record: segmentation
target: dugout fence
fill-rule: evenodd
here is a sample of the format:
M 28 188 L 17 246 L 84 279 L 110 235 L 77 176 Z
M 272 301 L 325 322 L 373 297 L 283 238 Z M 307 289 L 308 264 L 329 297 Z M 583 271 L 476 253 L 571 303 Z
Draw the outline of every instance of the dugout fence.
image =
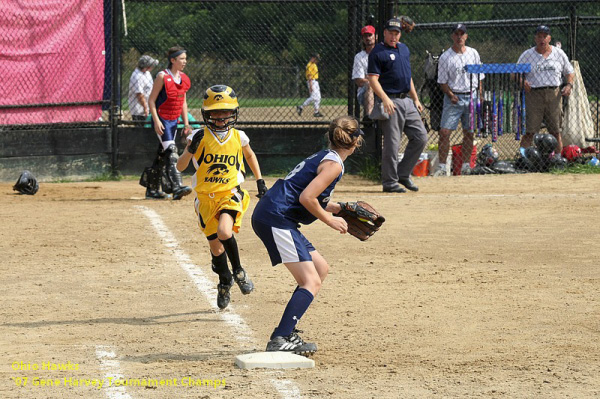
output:
M 543 23 L 552 29 L 552 44 L 560 43 L 570 59 L 576 61 L 588 104 L 589 124 L 578 112 L 572 115 L 566 136 L 600 138 L 600 51 L 597 45 L 597 33 L 600 29 L 600 4 L 591 0 L 561 1 L 557 0 L 407 1 L 371 0 L 99 0 L 83 2 L 80 9 L 55 9 L 55 15 L 61 15 L 61 24 L 44 25 L 52 16 L 45 13 L 42 0 L 30 2 L 27 6 L 11 1 L 0 12 L 0 39 L 6 49 L 0 60 L 3 70 L 27 71 L 26 79 L 5 81 L 0 87 L 0 132 L 19 131 L 68 129 L 74 136 L 79 129 L 96 129 L 108 140 L 101 151 L 110 155 L 112 169 L 118 169 L 118 137 L 125 127 L 144 127 L 146 122 L 132 120 L 128 98 L 129 80 L 141 55 L 150 55 L 160 62 L 151 75 L 166 67 L 166 49 L 177 44 L 189 50 L 187 72 L 193 83 L 187 98 L 192 116 L 199 121 L 202 92 L 211 84 L 226 83 L 237 91 L 241 105 L 240 125 L 266 129 L 297 128 L 325 126 L 332 117 L 347 113 L 362 117 L 356 98 L 356 88 L 350 78 L 354 55 L 361 49 L 360 28 L 366 24 L 374 24 L 381 39 L 383 22 L 393 15 L 410 15 L 417 24 L 416 30 L 401 39 L 410 47 L 414 81 L 425 104 L 429 103 L 424 66 L 428 52 L 437 55 L 451 45 L 449 28 L 459 21 L 470 27 L 467 45 L 478 49 L 483 63 L 515 63 L 522 52 L 532 46 L 535 26 Z M 312 103 L 298 116 L 297 108 L 308 96 L 304 69 L 311 55 L 319 53 L 319 78 L 323 118 L 313 117 Z M 515 156 L 519 143 L 507 134 L 494 145 L 505 160 Z M 69 83 L 69 90 L 50 84 L 58 76 Z M 429 145 L 437 143 L 437 131 L 429 129 Z M 453 145 L 461 141 L 460 127 L 451 138 Z M 424 111 L 424 119 L 431 121 L 431 108 Z M 0 157 L 18 155 L 13 149 Z M 477 147 L 488 143 L 482 137 Z

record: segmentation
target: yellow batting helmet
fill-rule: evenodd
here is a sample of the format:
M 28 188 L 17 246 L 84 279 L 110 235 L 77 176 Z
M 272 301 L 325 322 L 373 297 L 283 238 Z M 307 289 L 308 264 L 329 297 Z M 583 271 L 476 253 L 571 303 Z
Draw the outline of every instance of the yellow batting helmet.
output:
M 237 122 L 237 120 L 239 109 L 239 105 L 236 94 L 231 87 L 224 85 L 215 85 L 207 89 L 204 95 L 204 99 L 202 107 L 202 113 L 204 121 L 209 128 L 218 131 L 226 131 Z M 234 111 L 230 117 L 224 118 L 211 118 L 212 111 L 226 111 L 229 110 Z M 216 124 L 217 121 L 226 122 L 225 124 L 220 126 Z

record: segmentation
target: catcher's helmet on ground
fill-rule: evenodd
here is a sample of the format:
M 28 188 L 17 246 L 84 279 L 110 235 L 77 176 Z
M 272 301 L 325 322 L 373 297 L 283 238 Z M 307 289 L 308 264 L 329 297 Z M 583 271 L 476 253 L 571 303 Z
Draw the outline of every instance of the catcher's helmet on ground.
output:
M 204 99 L 202 107 L 202 115 L 205 123 L 211 130 L 218 131 L 226 131 L 236 123 L 237 121 L 239 110 L 239 105 L 236 94 L 231 87 L 224 85 L 215 85 L 207 89 L 204 95 Z M 233 114 L 229 117 L 216 119 L 211 116 L 212 111 L 226 111 L 228 110 L 233 111 Z M 216 120 L 227 122 L 222 126 L 216 126 Z
M 492 166 L 492 168 L 496 173 L 501 174 L 511 174 L 516 173 L 515 168 L 512 164 L 506 161 L 496 161 Z
M 499 156 L 497 150 L 493 148 L 491 144 L 485 144 L 481 150 L 478 155 L 477 161 L 478 165 L 490 167 L 497 161 Z
M 570 145 L 563 148 L 561 155 L 565 158 L 570 162 L 573 162 L 582 156 L 581 149 L 576 145 Z
M 568 163 L 567 159 L 563 157 L 559 154 L 554 154 L 548 161 L 548 167 L 549 169 L 553 168 L 558 169 L 565 169 Z
M 36 179 L 31 172 L 26 170 L 22 172 L 13 188 L 14 191 L 17 191 L 22 194 L 33 195 L 38 192 L 39 186 Z
M 522 146 L 520 149 L 520 156 L 515 162 L 515 168 L 523 170 L 530 171 L 534 172 L 539 170 L 543 165 L 543 161 L 541 156 L 539 152 L 536 148 L 532 146 L 532 147 L 523 148 Z
M 556 137 L 550 134 L 543 134 L 539 133 L 534 136 L 534 142 L 535 146 L 538 150 L 543 158 L 548 158 L 555 150 L 558 143 Z

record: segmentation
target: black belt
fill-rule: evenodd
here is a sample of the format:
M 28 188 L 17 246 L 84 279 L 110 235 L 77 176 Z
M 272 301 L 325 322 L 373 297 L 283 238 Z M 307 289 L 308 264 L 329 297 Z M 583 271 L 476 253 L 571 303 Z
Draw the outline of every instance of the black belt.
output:
M 408 93 L 386 93 L 388 97 L 392 98 L 396 98 L 403 99 L 408 97 Z
M 538 87 L 532 88 L 530 89 L 535 91 L 538 90 L 543 90 L 550 89 L 554 90 L 558 88 L 558 86 L 546 86 L 542 87 Z
M 462 95 L 471 94 L 471 92 L 455 92 L 453 91 L 454 94 L 460 94 Z

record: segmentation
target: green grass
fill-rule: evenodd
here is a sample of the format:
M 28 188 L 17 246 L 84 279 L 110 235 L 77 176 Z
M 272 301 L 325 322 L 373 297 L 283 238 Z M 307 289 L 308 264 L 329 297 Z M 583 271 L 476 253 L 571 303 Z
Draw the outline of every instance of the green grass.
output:
M 122 175 L 118 173 L 114 176 L 111 172 L 107 172 L 102 174 L 83 179 L 77 179 L 59 178 L 51 181 L 50 183 L 62 183 L 85 182 L 96 182 L 119 181 L 128 181 L 137 180 L 141 177 L 138 175 Z
M 358 175 L 368 180 L 379 182 L 381 179 L 381 164 L 377 159 L 372 156 L 359 156 L 349 159 L 349 162 L 353 170 L 356 170 Z
M 268 107 L 294 107 L 302 104 L 305 98 L 240 98 L 239 101 L 240 107 L 245 108 Z M 343 98 L 323 98 L 321 102 L 321 106 L 329 106 L 334 105 L 343 106 L 347 105 L 347 99 Z M 188 108 L 202 108 L 202 99 L 195 99 L 188 99 Z
M 294 107 L 298 105 L 301 105 L 305 98 L 239 98 L 240 107 L 245 108 L 270 107 Z M 347 98 L 323 98 L 321 102 L 321 106 L 347 106 Z M 188 108 L 198 109 L 202 107 L 203 100 L 200 98 L 187 98 Z M 129 110 L 127 99 L 122 99 L 122 110 L 124 111 Z
M 572 174 L 600 174 L 600 166 L 594 166 L 586 164 L 573 164 L 564 169 L 551 169 L 550 173 L 559 175 Z

